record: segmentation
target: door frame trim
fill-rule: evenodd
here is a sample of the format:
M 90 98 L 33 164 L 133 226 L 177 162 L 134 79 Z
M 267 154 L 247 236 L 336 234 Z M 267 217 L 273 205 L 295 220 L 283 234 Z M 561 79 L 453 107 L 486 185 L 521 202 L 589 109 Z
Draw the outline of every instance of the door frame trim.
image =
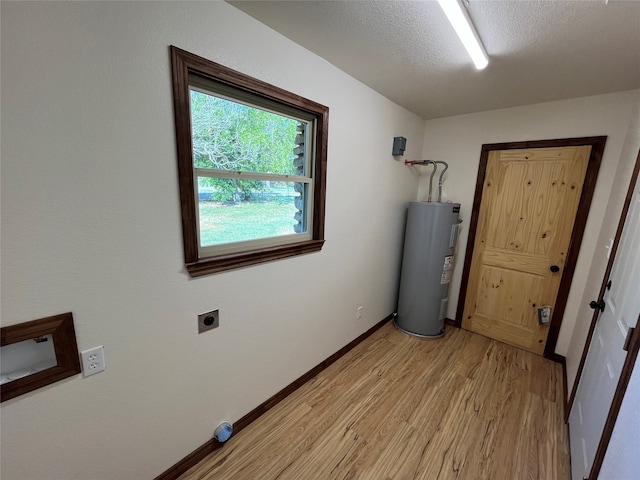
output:
M 563 272 L 543 356 L 556 361 L 561 361 L 560 356 L 555 351 L 563 315 L 565 310 L 570 289 L 592 199 L 607 137 L 603 136 L 590 137 L 484 144 L 482 146 L 469 230 L 469 235 L 466 248 L 464 265 L 456 316 L 455 325 L 461 329 L 464 307 L 468 286 L 470 270 L 473 253 L 489 153 L 498 150 L 505 150 L 561 147 L 580 146 L 592 146 L 584 179 L 583 186 Z

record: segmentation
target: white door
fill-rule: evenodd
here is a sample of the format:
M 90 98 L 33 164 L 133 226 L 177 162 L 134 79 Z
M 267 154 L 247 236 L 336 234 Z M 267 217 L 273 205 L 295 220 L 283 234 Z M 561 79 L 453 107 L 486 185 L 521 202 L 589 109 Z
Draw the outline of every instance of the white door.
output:
M 640 463 L 637 458 L 640 451 L 640 415 L 637 414 L 640 410 L 640 356 L 638 356 L 620 409 L 610 441 L 608 445 L 600 473 L 598 478 L 611 480 L 622 479 L 640 479 Z
M 626 355 L 623 347 L 629 328 L 635 326 L 640 310 L 640 182 L 637 182 L 610 277 L 611 287 L 604 295 L 605 309 L 599 316 L 569 419 L 570 431 L 572 474 L 572 480 L 582 480 L 588 477 L 617 385 Z

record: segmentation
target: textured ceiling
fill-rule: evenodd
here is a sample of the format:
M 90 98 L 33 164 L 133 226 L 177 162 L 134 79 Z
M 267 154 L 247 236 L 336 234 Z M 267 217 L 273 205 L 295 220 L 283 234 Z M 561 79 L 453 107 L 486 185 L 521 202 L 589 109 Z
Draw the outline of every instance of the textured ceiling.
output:
M 228 1 L 233 5 L 323 58 L 382 94 L 425 119 L 640 88 L 640 1 L 603 0 L 545 1 L 508 0 L 470 1 L 468 11 L 490 57 L 489 67 L 479 72 L 475 69 L 437 3 L 429 0 L 419 1 L 380 0 L 372 1 L 340 0 L 263 1 Z

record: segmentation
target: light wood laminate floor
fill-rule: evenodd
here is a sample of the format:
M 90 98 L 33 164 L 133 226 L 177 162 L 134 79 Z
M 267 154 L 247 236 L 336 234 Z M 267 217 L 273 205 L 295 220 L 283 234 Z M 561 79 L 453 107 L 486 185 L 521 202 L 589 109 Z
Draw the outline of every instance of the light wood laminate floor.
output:
M 413 479 L 568 480 L 570 476 L 567 430 L 563 418 L 562 366 L 538 356 L 466 331 L 448 327 L 444 339 L 426 340 L 410 337 L 398 331 L 389 323 L 227 442 L 223 448 L 213 453 L 182 476 L 180 480 L 210 479 L 221 480 L 267 480 L 360 479 L 364 480 Z

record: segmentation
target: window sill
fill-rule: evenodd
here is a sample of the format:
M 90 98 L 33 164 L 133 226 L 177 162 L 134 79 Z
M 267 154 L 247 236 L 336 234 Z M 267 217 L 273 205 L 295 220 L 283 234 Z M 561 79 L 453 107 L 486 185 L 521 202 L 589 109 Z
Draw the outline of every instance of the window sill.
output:
M 299 255 L 316 252 L 321 250 L 325 240 L 311 240 L 303 242 L 283 245 L 244 252 L 235 253 L 203 258 L 195 262 L 187 263 L 186 267 L 191 277 L 197 277 L 243 267 Z

